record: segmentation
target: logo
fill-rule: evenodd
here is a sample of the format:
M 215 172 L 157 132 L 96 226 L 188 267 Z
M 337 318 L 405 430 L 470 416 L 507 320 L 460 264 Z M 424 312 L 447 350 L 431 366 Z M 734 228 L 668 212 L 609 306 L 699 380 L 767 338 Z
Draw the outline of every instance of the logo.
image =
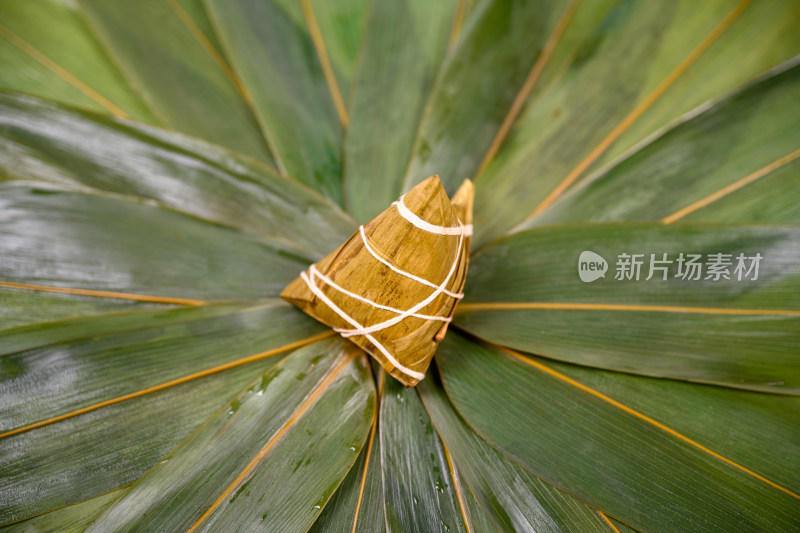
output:
M 578 262 L 578 271 L 580 279 L 584 282 L 592 282 L 600 278 L 604 278 L 605 274 L 608 269 L 608 263 L 603 257 L 596 253 L 591 251 L 583 251 L 580 255 Z

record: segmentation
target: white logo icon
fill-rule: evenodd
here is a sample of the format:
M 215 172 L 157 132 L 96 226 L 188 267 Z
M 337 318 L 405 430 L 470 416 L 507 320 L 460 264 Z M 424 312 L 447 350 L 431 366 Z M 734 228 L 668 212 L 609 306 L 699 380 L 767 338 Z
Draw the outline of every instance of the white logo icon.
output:
M 584 282 L 592 282 L 600 278 L 604 278 L 605 274 L 608 269 L 608 263 L 603 257 L 596 253 L 591 251 L 583 251 L 580 255 L 578 262 L 578 271 L 580 279 Z

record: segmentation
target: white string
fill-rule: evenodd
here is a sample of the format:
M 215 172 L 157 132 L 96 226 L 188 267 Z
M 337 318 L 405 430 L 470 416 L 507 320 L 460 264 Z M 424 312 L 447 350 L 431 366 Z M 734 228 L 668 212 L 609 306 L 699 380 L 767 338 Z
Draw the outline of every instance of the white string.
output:
M 403 201 L 405 194 L 396 201 L 391 204 L 396 206 L 400 215 L 414 226 L 424 231 L 441 235 L 449 235 L 472 236 L 473 225 L 463 225 L 459 222 L 458 226 L 449 227 L 436 225 L 430 223 L 421 218 L 406 207 Z
M 367 251 L 377 260 L 397 273 L 432 288 L 437 288 L 437 285 L 425 279 L 405 271 L 393 265 L 389 262 L 378 255 L 370 246 L 364 230 L 363 224 L 359 229 L 359 231 L 364 245 Z M 462 299 L 465 295 L 462 293 L 455 293 L 448 290 L 442 291 L 449 296 L 458 299 Z
M 365 335 L 371 333 L 393 326 L 412 314 L 418 311 L 427 305 L 443 292 L 445 286 L 448 284 L 458 265 L 464 236 L 460 234 L 459 239 L 458 250 L 455 259 L 447 276 L 443 282 L 426 298 L 401 314 L 391 319 L 385 321 L 365 328 L 361 327 L 357 327 L 357 329 L 351 330 L 336 328 L 333 329 L 346 337 L 357 335 Z
M 311 291 L 325 303 L 337 314 L 346 321 L 357 328 L 363 327 L 328 298 L 303 271 L 300 276 L 306 283 Z M 406 367 L 396 360 L 386 348 L 369 333 L 364 336 L 383 353 L 383 354 L 396 368 L 405 374 L 420 380 L 424 378 L 426 374 L 418 372 Z
M 446 287 L 459 265 L 464 237 L 472 234 L 473 225 L 464 225 L 457 220 L 458 226 L 450 227 L 434 225 L 422 219 L 408 209 L 403 202 L 404 194 L 394 204 L 402 217 L 417 228 L 427 232 L 442 235 L 458 235 L 459 239 L 456 256 L 444 281 L 438 286 L 429 281 L 396 267 L 376 254 L 369 245 L 363 226 L 359 228 L 363 243 L 368 252 L 377 260 L 395 272 L 435 289 L 429 296 L 406 311 L 379 304 L 345 289 L 317 270 L 315 265 L 311 265 L 309 269 L 310 276 L 303 271 L 300 275 L 312 292 L 332 310 L 356 329 L 332 328 L 344 337 L 365 336 L 400 372 L 420 380 L 426 375 L 401 365 L 391 354 L 371 333 L 390 327 L 409 317 L 414 317 L 429 320 L 437 320 L 449 323 L 452 318 L 427 315 L 416 313 L 429 304 L 439 295 L 443 293 L 455 299 L 463 298 L 463 293 L 455 293 L 446 289 Z M 315 282 L 316 277 L 344 294 L 374 307 L 396 313 L 396 317 L 365 328 L 328 298 Z
M 345 289 L 337 284 L 331 279 L 320 272 L 316 269 L 315 265 L 311 265 L 309 271 L 313 274 L 311 275 L 319 278 L 332 287 L 350 297 L 363 302 L 373 307 L 399 314 L 405 313 L 402 310 L 388 306 L 382 305 L 368 299 Z M 451 317 L 435 316 L 415 313 L 410 316 L 426 320 L 440 321 L 449 323 L 452 319 Z

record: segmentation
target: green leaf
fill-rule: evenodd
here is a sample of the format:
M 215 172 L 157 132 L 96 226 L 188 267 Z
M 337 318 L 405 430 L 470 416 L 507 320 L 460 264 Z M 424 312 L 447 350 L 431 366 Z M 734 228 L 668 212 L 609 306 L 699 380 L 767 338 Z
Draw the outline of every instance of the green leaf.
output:
M 28 0 L 21 2 L 11 0 L 0 3 L 0 64 L 4 65 L 0 72 L 0 87 L 56 100 L 121 117 L 128 117 L 154 124 L 159 122 L 124 79 L 90 31 L 71 0 Z
M 221 300 L 262 296 L 275 296 L 305 265 L 305 261 L 258 239 L 172 211 L 117 197 L 68 191 L 51 186 L 17 182 L 0 183 L 0 256 L 15 259 L 0 263 L 0 280 L 33 284 L 194 299 Z
M 572 183 L 585 177 L 588 171 L 601 163 L 603 154 L 615 158 L 672 121 L 710 99 L 739 87 L 756 75 L 800 53 L 800 34 L 796 33 L 797 3 L 790 0 L 759 2 L 728 0 L 704 4 L 701 9 L 691 0 L 672 2 L 648 2 L 631 0 L 620 3 L 584 34 L 578 50 L 526 107 L 488 168 L 475 179 L 476 191 L 474 245 L 480 246 L 503 234 L 527 218 L 542 211 Z
M 795 531 L 800 525 L 800 495 L 783 490 L 711 454 L 698 443 L 693 444 L 629 408 L 571 379 L 536 359 L 515 357 L 451 334 L 440 348 L 437 357 L 448 396 L 469 425 L 491 444 L 535 475 L 636 529 L 682 531 L 741 531 L 748 530 Z
M 9 339 L 9 348 L 0 360 L 3 369 L 0 387 L 5 393 L 1 404 L 0 433 L 143 391 L 209 368 L 214 368 L 275 347 L 290 344 L 319 333 L 323 328 L 282 302 L 272 301 L 256 306 L 207 306 L 72 320 L 25 327 L 0 333 L 0 340 Z M 119 357 L 135 349 L 136 357 Z M 47 336 L 36 333 L 47 330 Z M 262 324 L 259 329 L 251 325 Z
M 274 364 L 277 354 L 313 340 L 323 328 L 284 303 L 274 302 L 252 307 L 220 306 L 127 313 L 127 323 L 118 315 L 71 320 L 3 331 L 0 345 L 29 349 L 0 356 L 0 413 L 3 420 L 0 441 L 0 523 L 17 520 L 111 490 L 136 479 L 205 418 L 253 378 Z M 49 343 L 36 333 L 51 328 Z
M 467 298 L 457 309 L 456 325 L 489 341 L 536 354 L 590 366 L 654 376 L 667 377 L 788 394 L 800 394 L 796 347 L 800 341 L 800 276 L 798 272 L 800 231 L 796 226 L 738 226 L 626 224 L 549 226 L 518 233 L 485 248 L 472 259 L 465 291 Z M 583 251 L 596 252 L 609 264 L 605 277 L 586 284 L 579 278 L 579 260 Z M 701 279 L 677 277 L 680 254 L 700 254 Z M 643 254 L 640 275 L 619 280 L 621 254 Z M 729 278 L 716 280 L 707 265 L 719 254 L 730 254 Z M 748 259 L 760 254 L 758 278 L 736 270 L 738 254 L 744 254 L 746 269 L 752 265 Z M 667 253 L 667 272 L 649 269 L 663 259 Z
M 91 297 L 67 294 L 59 294 L 12 288 L 0 286 L 0 334 L 6 329 L 44 321 L 55 320 L 71 317 L 85 316 L 137 309 L 162 308 L 170 306 L 153 303 Z
M 313 526 L 309 531 L 314 532 L 339 531 L 354 531 L 372 533 L 385 530 L 385 523 L 381 465 L 380 439 L 377 435 L 376 419 L 374 419 L 369 438 L 361 452 L 358 460 L 353 466 L 334 495 L 329 501 Z
M 374 394 L 365 357 L 356 347 L 343 341 L 325 341 L 296 352 L 241 393 L 224 408 L 218 411 L 143 477 L 117 502 L 90 527 L 88 531 L 106 531 L 113 529 L 217 530 L 221 527 L 238 530 L 257 527 L 275 531 L 301 531 L 309 527 L 356 459 L 366 437 L 374 410 Z
M 225 403 L 234 393 L 278 361 L 273 358 L 263 360 L 118 403 L 33 430 L 0 439 L 0 524 L 16 521 L 114 490 L 137 479 L 180 442 L 212 412 Z
M 407 190 L 421 179 L 438 173 L 451 194 L 464 178 L 472 176 L 542 50 L 548 33 L 556 24 L 568 4 L 567 0 L 537 1 L 482 0 L 476 4 L 450 56 L 443 67 L 441 78 L 429 103 L 430 110 L 423 118 L 412 159 L 404 177 L 403 189 Z
M 381 402 L 381 419 L 380 430 L 384 501 L 387 531 L 405 532 L 438 530 L 445 531 L 467 531 L 445 452 L 415 389 L 405 390 L 397 380 L 390 379 L 386 382 Z
M 732 191 L 721 190 L 711 203 L 707 203 L 700 208 L 685 215 L 681 220 L 695 222 L 758 223 L 800 223 L 800 205 L 797 195 L 800 190 L 800 160 L 795 159 L 789 162 L 777 161 L 778 168 L 763 168 L 762 172 L 751 176 L 754 180 Z
M 292 247 L 310 259 L 319 259 L 353 233 L 354 227 L 351 219 L 327 200 L 296 182 L 283 178 L 259 165 L 219 148 L 169 132 L 108 119 L 59 106 L 40 100 L 0 92 L 0 179 L 33 180 L 55 183 L 71 187 L 90 188 L 121 195 L 151 200 L 189 214 L 266 238 L 284 247 Z
M 4 533 L 31 533 L 49 531 L 58 531 L 62 533 L 80 533 L 108 506 L 125 491 L 120 489 L 74 504 L 6 526 L 0 526 L 0 530 Z
M 206 5 L 235 69 L 251 95 L 256 114 L 262 126 L 279 169 L 302 182 L 310 185 L 338 203 L 342 201 L 341 178 L 341 128 L 326 81 L 299 4 L 292 0 L 207 0 Z
M 796 22 L 800 16 L 800 5 L 791 0 L 773 0 L 769 2 L 731 2 L 724 4 L 734 20 L 715 37 L 712 44 L 671 84 L 668 90 L 632 124 L 593 166 L 598 168 L 613 161 L 646 138 L 683 114 L 687 113 L 701 105 L 748 83 L 755 78 L 800 54 L 800 35 L 796 30 Z M 698 6 L 688 1 L 683 9 L 694 10 Z M 676 28 L 676 33 L 684 33 L 686 28 Z M 722 26 L 728 22 L 722 19 Z
M 669 223 L 683 217 L 683 210 L 727 187 L 755 174 L 794 153 L 795 158 L 800 156 L 800 99 L 800 67 L 795 60 L 763 78 L 685 119 L 653 141 L 627 157 L 608 170 L 588 179 L 562 197 L 540 215 L 530 220 L 525 226 L 540 225 L 556 222 L 595 222 L 662 219 Z M 782 209 L 774 208 L 769 212 L 777 214 L 773 218 L 763 213 L 759 218 L 768 222 L 795 221 L 785 219 Z M 800 200 L 797 190 L 776 184 L 793 204 Z M 740 202 L 729 207 L 741 221 Z M 767 195 L 755 195 L 762 203 Z M 714 221 L 701 213 L 701 219 Z
M 323 43 L 335 74 L 339 89 L 343 98 L 347 100 L 359 56 L 361 50 L 367 51 L 363 46 L 363 40 L 362 31 L 368 5 L 368 0 L 339 0 L 335 2 L 324 0 L 308 0 L 319 28 Z
M 376 216 L 401 194 L 402 182 L 427 100 L 446 50 L 456 2 L 451 0 L 432 2 L 421 0 L 412 2 L 374 2 L 366 21 L 362 55 L 353 87 L 349 129 L 345 145 L 346 168 L 344 185 L 346 205 L 356 219 L 365 222 Z
M 669 380 L 646 378 L 611 372 L 600 372 L 571 365 L 548 362 L 549 366 L 577 381 L 616 400 L 629 407 L 670 427 L 740 465 L 746 465 L 759 474 L 796 493 L 800 493 L 800 479 L 796 470 L 786 467 L 800 462 L 800 427 L 797 423 L 800 412 L 800 398 L 789 396 L 760 394 L 709 386 L 700 386 Z
M 132 84 L 142 95 L 154 111 L 167 123 L 180 131 L 200 137 L 255 157 L 272 164 L 272 158 L 256 121 L 248 104 L 248 98 L 224 60 L 207 41 L 200 38 L 196 27 L 188 26 L 180 11 L 175 9 L 176 1 L 150 0 L 139 2 L 96 0 L 79 0 L 88 20 Z
M 507 459 L 491 447 L 470 429 L 455 411 L 446 396 L 440 382 L 432 377 L 420 383 L 418 387 L 420 395 L 437 431 L 451 454 L 466 485 L 481 507 L 491 518 L 495 528 L 504 531 L 607 531 L 607 526 L 597 512 L 579 501 L 543 482 Z

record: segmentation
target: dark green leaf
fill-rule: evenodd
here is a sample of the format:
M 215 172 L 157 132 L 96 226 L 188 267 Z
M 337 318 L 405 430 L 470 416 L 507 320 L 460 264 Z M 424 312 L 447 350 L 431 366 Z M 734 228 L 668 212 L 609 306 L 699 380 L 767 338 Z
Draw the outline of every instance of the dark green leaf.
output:
M 467 296 L 457 309 L 457 325 L 494 343 L 571 362 L 646 375 L 669 377 L 790 394 L 800 393 L 797 348 L 800 338 L 800 246 L 800 229 L 793 226 L 735 226 L 630 224 L 552 226 L 521 232 L 488 247 L 473 258 L 465 290 Z M 579 261 L 583 251 L 596 252 L 608 263 L 604 277 L 584 283 L 579 276 Z M 700 254 L 700 279 L 677 277 L 680 254 Z M 728 278 L 717 279 L 707 266 L 717 254 L 729 254 Z M 643 254 L 640 275 L 624 268 L 622 254 Z M 760 254 L 758 278 L 749 269 L 755 254 Z M 738 254 L 744 254 L 744 269 L 737 274 Z M 623 273 L 635 274 L 633 279 L 617 279 Z M 667 272 L 655 269 L 650 267 L 666 266 Z M 665 258 L 672 264 L 655 264 Z
M 320 259 L 354 231 L 353 222 L 327 200 L 293 181 L 282 178 L 265 168 L 222 149 L 169 132 L 116 121 L 69 109 L 36 99 L 0 92 L 0 179 L 31 180 L 50 182 L 72 187 L 90 188 L 122 195 L 149 199 L 183 212 L 270 239 L 282 246 L 292 247 L 311 259 Z
M 189 375 L 319 334 L 321 327 L 283 302 L 274 301 L 250 307 L 236 306 L 208 306 L 73 320 L 26 327 L 0 334 L 0 341 L 5 345 L 4 337 L 9 337 L 10 347 L 24 350 L 0 356 L 0 366 L 3 370 L 0 379 L 0 433 L 148 389 Z M 49 338 L 36 333 L 46 328 Z M 135 352 L 135 357 L 124 356 Z
M 277 358 L 270 358 L 112 405 L 33 430 L 0 439 L 0 524 L 16 521 L 96 496 L 130 483 L 138 478 L 180 442 L 212 412 L 221 406 L 239 390 L 277 362 Z
M 387 530 L 400 532 L 455 531 L 467 531 L 444 450 L 415 389 L 405 390 L 397 380 L 387 378 L 381 403 L 381 414 L 380 435 L 381 443 L 384 503 Z
M 175 530 L 264 529 L 272 531 L 304 531 L 310 526 L 356 459 L 366 437 L 374 411 L 374 393 L 365 356 L 355 346 L 344 341 L 325 341 L 298 351 L 250 386 L 185 440 L 142 478 L 117 502 L 90 527 L 88 531 L 129 530 Z
M 222 58 L 215 54 L 210 44 L 198 38 L 197 29 L 186 25 L 186 20 L 174 8 L 175 0 L 145 0 L 137 3 L 124 0 L 79 0 L 89 21 L 131 82 L 139 91 L 158 115 L 177 130 L 206 139 L 271 163 L 272 158 L 256 121 L 248 105 L 248 97 Z
M 794 62 L 690 117 L 608 170 L 583 182 L 538 216 L 528 222 L 528 226 L 559 222 L 595 222 L 664 219 L 670 223 L 681 210 L 746 177 L 800 149 L 800 66 Z M 799 189 L 784 187 L 783 193 L 791 203 L 800 203 Z M 763 214 L 759 218 L 771 222 L 785 222 L 780 209 L 773 209 L 772 213 L 778 213 L 774 220 Z M 742 202 L 728 205 L 730 210 L 738 212 Z M 701 220 L 716 220 L 699 214 Z M 738 220 L 749 221 L 736 214 Z
M 61 508 L 6 526 L 0 526 L 0 531 L 4 533 L 36 533 L 50 531 L 57 531 L 61 533 L 81 533 L 107 507 L 123 493 L 125 489 L 119 489 L 88 500 Z
M 446 50 L 456 1 L 451 0 L 432 2 L 421 0 L 409 2 L 373 2 L 365 28 L 363 52 L 353 87 L 353 96 L 350 111 L 350 124 L 345 147 L 346 169 L 344 186 L 347 208 L 358 221 L 365 222 L 377 215 L 402 193 L 402 182 L 427 100 Z
M 282 171 L 322 192 L 338 203 L 342 201 L 341 178 L 341 126 L 300 6 L 295 0 L 207 0 L 206 5 L 235 68 L 252 97 L 254 107 L 278 166 Z
M 13 261 L 0 261 L 0 280 L 15 282 L 207 300 L 275 296 L 305 265 L 305 261 L 255 238 L 162 208 L 112 196 L 68 191 L 51 186 L 17 182 L 0 183 L 0 257 L 14 257 Z
M 694 1 L 656 2 L 630 0 L 620 2 L 583 35 L 579 48 L 527 106 L 487 170 L 476 178 L 476 234 L 472 245 L 484 245 L 545 207 L 574 181 L 584 178 L 592 167 L 601 163 L 603 155 L 615 158 L 678 117 L 713 98 L 738 87 L 760 73 L 800 53 L 800 33 L 795 31 L 799 5 L 792 0 L 757 2 L 729 0 L 703 4 L 700 9 Z M 616 197 L 613 203 L 617 206 L 623 198 Z
M 0 65 L 0 87 L 48 98 L 120 117 L 128 117 L 154 124 L 159 122 L 124 79 L 90 31 L 71 0 L 35 0 L 15 1 L 0 2 Z
M 502 531 L 608 531 L 598 513 L 579 501 L 543 482 L 507 459 L 491 447 L 470 429 L 454 410 L 438 381 L 431 377 L 418 385 L 421 397 L 438 433 L 452 455 L 463 480 L 481 507 L 491 518 L 495 527 Z
M 614 400 L 581 385 L 537 360 L 522 360 L 451 334 L 440 348 L 437 356 L 448 396 L 465 419 L 479 434 L 509 457 L 537 476 L 610 515 L 638 529 L 660 531 L 794 531 L 800 526 L 800 495 L 786 492 L 709 453 Z

